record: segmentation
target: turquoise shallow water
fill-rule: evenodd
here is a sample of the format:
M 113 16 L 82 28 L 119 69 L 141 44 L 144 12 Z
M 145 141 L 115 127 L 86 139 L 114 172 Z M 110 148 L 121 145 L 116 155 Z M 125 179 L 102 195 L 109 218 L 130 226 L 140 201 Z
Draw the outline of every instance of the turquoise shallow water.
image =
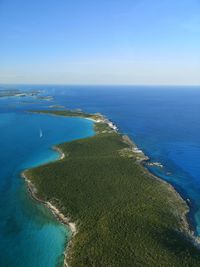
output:
M 70 237 L 70 233 L 67 228 L 57 221 L 48 209 L 31 198 L 28 192 L 24 181 L 20 176 L 21 171 L 27 168 L 58 159 L 59 154 L 51 149 L 53 145 L 67 141 L 93 135 L 93 123 L 89 120 L 42 115 L 30 114 L 22 112 L 18 112 L 14 109 L 5 111 L 0 108 L 0 200 L 0 267 L 49 267 L 62 266 L 63 262 L 63 253 L 66 243 Z M 12 99 L 6 100 L 0 100 L 1 108 L 7 100 L 7 104 L 12 103 Z M 40 127 L 44 136 L 41 139 L 39 135 Z

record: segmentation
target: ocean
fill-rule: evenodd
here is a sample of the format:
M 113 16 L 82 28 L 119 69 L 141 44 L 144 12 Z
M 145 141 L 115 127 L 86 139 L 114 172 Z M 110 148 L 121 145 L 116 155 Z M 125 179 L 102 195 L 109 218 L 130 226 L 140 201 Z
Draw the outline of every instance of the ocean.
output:
M 151 162 L 160 162 L 164 167 L 147 166 L 152 173 L 171 183 L 182 196 L 190 204 L 190 212 L 188 218 L 194 230 L 196 235 L 200 235 L 200 103 L 200 87 L 122 86 L 46 86 L 20 85 L 11 87 L 27 90 L 35 89 L 42 90 L 42 96 L 53 96 L 53 100 L 35 99 L 29 97 L 21 98 L 15 97 L 0 99 L 0 146 L 1 150 L 0 161 L 1 166 L 0 173 L 0 191 L 1 215 L 0 228 L 1 233 L 0 246 L 0 266 L 28 266 L 32 267 L 55 266 L 59 265 L 63 259 L 63 251 L 70 234 L 66 228 L 56 221 L 49 211 L 41 205 L 30 198 L 23 180 L 19 177 L 21 170 L 58 158 L 58 154 L 51 150 L 52 145 L 94 134 L 91 121 L 80 119 L 31 114 L 27 113 L 27 110 L 52 108 L 52 106 L 62 108 L 79 108 L 87 112 L 100 112 L 116 123 L 122 133 L 127 134 L 149 157 Z M 43 138 L 39 138 L 40 128 L 43 133 Z

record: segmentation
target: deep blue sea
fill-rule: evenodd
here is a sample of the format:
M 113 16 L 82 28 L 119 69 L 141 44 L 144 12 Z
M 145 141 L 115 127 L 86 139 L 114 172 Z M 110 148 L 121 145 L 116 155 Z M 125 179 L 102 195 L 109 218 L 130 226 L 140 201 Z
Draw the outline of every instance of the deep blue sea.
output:
M 197 235 L 200 235 L 200 87 L 141 87 L 103 86 L 99 87 L 89 86 L 18 86 L 11 87 L 25 90 L 36 89 L 42 90 L 42 95 L 51 95 L 55 99 L 48 101 L 28 98 L 8 98 L 0 99 L 0 162 L 1 166 L 0 173 L 0 203 L 1 207 L 0 232 L 0 266 L 25 266 L 36 267 L 57 266 L 63 259 L 62 253 L 70 234 L 64 226 L 57 222 L 48 210 L 30 198 L 24 183 L 19 174 L 25 168 L 58 158 L 58 154 L 50 149 L 52 145 L 66 141 L 94 134 L 92 126 L 92 122 L 80 119 L 28 114 L 25 110 L 36 109 L 46 109 L 53 105 L 61 105 L 67 108 L 79 108 L 87 112 L 100 112 L 108 117 L 117 124 L 121 132 L 128 134 L 153 162 L 157 161 L 163 164 L 164 168 L 153 167 L 149 168 L 153 173 L 170 182 L 184 198 L 190 200 L 191 211 L 189 215 L 189 219 Z M 39 138 L 40 128 L 43 132 L 43 137 Z

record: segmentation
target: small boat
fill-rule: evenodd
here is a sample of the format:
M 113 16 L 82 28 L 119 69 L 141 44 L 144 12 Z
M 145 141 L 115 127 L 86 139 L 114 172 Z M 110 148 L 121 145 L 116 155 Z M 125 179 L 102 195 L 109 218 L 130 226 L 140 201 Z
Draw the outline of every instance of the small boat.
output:
M 40 130 L 39 135 L 41 139 L 43 137 L 43 133 L 41 129 Z

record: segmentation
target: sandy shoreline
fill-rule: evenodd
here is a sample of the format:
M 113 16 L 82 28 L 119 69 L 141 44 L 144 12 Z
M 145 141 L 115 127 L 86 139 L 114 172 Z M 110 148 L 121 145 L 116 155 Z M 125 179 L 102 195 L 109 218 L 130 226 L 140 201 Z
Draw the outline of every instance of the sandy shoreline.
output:
M 36 196 L 37 190 L 35 186 L 30 180 L 27 176 L 26 173 L 27 170 L 26 170 L 21 173 L 21 177 L 24 178 L 25 181 L 29 191 L 32 198 L 45 206 L 49 209 L 56 218 L 57 219 L 63 224 L 70 229 L 71 235 L 70 241 L 68 243 L 66 249 L 65 247 L 64 256 L 64 260 L 63 267 L 69 267 L 67 263 L 67 252 L 71 244 L 73 238 L 76 234 L 77 232 L 77 228 L 75 223 L 73 222 L 71 222 L 70 218 L 66 217 L 59 209 L 50 202 L 49 201 L 45 201 L 41 199 Z M 61 160 L 65 158 L 65 155 L 59 147 L 55 146 L 52 149 L 60 153 L 60 157 L 56 160 Z M 47 164 L 49 163 L 44 163 Z
M 60 155 L 59 159 L 57 160 L 61 160 L 65 158 L 65 154 L 63 152 L 58 146 L 54 146 L 53 149 L 53 150 L 57 151 Z
M 34 185 L 28 178 L 25 173 L 27 171 L 25 171 L 21 173 L 21 175 L 24 179 L 26 183 L 31 196 L 33 199 L 46 206 L 52 213 L 61 223 L 65 225 L 69 228 L 71 233 L 71 237 L 69 242 L 64 252 L 64 262 L 63 266 L 65 267 L 69 267 L 67 263 L 67 252 L 71 244 L 73 237 L 76 235 L 77 231 L 76 224 L 74 223 L 67 217 L 61 212 L 60 212 L 58 208 L 51 203 L 47 201 L 44 201 L 36 196 L 37 189 L 36 189 Z
M 148 170 L 145 165 L 149 157 L 145 155 L 142 150 L 142 155 L 141 160 L 138 160 L 138 164 L 141 164 L 145 172 L 151 177 L 158 180 L 166 186 L 167 186 L 170 191 L 174 193 L 174 194 L 184 205 L 185 210 L 182 213 L 180 220 L 181 227 L 180 231 L 186 239 L 193 243 L 193 244 L 200 249 L 200 237 L 194 235 L 194 231 L 192 231 L 191 227 L 188 221 L 187 216 L 190 210 L 186 200 L 176 191 L 175 187 L 160 177 L 155 175 Z M 67 263 L 67 253 L 73 241 L 73 237 L 77 234 L 77 228 L 75 223 L 71 222 L 70 218 L 66 217 L 62 212 L 60 212 L 58 208 L 49 202 L 44 201 L 36 196 L 37 190 L 36 188 L 28 178 L 26 175 L 26 169 L 21 175 L 25 180 L 27 184 L 29 192 L 33 198 L 43 204 L 50 209 L 53 214 L 58 220 L 69 228 L 71 232 L 71 238 L 64 252 L 65 257 L 64 260 L 64 267 L 69 267 Z M 101 115 L 103 119 L 97 120 L 90 118 L 79 117 L 81 118 L 93 121 L 95 125 L 100 122 L 107 123 L 111 130 L 118 132 L 120 134 L 117 126 L 110 120 Z M 126 140 L 128 144 L 131 148 L 136 148 L 134 149 L 139 150 L 136 144 L 126 135 Z M 58 147 L 54 145 L 53 149 L 60 153 L 60 158 L 57 160 L 61 160 L 65 158 L 65 155 L 62 150 Z M 53 113 L 48 115 L 54 115 Z M 54 116 L 59 116 L 58 114 Z M 122 139 L 124 137 L 122 134 Z M 135 151 L 136 156 L 137 151 Z

